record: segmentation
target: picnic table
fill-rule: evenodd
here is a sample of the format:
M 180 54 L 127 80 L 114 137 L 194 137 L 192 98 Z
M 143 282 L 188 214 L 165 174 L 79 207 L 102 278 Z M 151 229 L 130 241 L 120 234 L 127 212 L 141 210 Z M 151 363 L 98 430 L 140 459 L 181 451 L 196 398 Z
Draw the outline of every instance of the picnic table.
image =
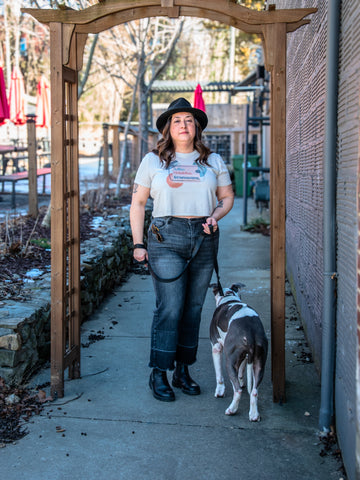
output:
M 18 181 L 27 180 L 29 179 L 29 171 L 22 171 L 24 172 L 19 172 L 7 175 L 0 175 L 0 182 L 2 182 L 2 193 L 4 190 L 4 182 L 8 182 L 12 183 L 11 202 L 11 207 L 16 209 L 16 193 L 15 186 Z M 42 193 L 45 194 L 45 176 L 51 174 L 51 168 L 41 168 L 36 170 L 36 177 L 43 177 L 43 186 Z

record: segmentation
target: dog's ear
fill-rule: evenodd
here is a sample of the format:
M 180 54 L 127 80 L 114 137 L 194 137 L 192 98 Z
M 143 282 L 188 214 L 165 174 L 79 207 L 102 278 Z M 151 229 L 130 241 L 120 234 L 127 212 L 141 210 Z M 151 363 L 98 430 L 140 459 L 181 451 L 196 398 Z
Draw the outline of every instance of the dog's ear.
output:
M 238 290 L 245 287 L 245 284 L 239 283 L 235 283 L 237 284 L 233 284 L 230 288 L 232 291 L 237 292 L 238 292 Z

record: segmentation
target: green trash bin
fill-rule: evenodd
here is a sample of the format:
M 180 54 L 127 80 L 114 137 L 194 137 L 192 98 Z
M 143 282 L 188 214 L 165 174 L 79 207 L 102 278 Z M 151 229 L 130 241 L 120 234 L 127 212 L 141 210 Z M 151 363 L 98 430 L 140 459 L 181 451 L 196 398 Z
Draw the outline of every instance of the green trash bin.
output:
M 233 155 L 232 159 L 234 171 L 235 191 L 236 196 L 243 197 L 243 181 L 244 159 L 244 155 Z M 260 155 L 248 155 L 248 167 L 258 167 L 259 165 Z M 252 177 L 257 176 L 255 172 L 247 172 L 247 196 L 251 196 L 251 187 L 250 182 Z

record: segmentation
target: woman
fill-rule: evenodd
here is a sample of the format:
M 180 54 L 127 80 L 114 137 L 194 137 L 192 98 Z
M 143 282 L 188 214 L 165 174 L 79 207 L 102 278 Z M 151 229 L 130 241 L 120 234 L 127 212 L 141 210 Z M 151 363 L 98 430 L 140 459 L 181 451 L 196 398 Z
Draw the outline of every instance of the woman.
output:
M 156 301 L 151 333 L 151 352 L 149 365 L 152 369 L 149 385 L 155 398 L 162 401 L 175 401 L 175 395 L 167 379 L 167 370 L 175 370 L 172 380 L 172 386 L 179 388 L 185 393 L 191 395 L 200 395 L 200 387 L 190 376 L 188 369 L 196 360 L 201 312 L 214 267 L 214 256 L 218 248 L 218 221 L 229 212 L 233 205 L 233 192 L 229 173 L 221 157 L 212 152 L 202 143 L 201 135 L 208 122 L 206 114 L 201 110 L 192 107 L 186 99 L 180 98 L 173 101 L 165 112 L 158 117 L 156 124 L 162 136 L 157 145 L 157 149 L 147 154 L 142 161 L 135 178 L 130 214 L 135 260 L 148 263 L 153 279 Z M 153 200 L 153 218 L 148 232 L 147 249 L 143 243 L 145 206 L 150 195 Z

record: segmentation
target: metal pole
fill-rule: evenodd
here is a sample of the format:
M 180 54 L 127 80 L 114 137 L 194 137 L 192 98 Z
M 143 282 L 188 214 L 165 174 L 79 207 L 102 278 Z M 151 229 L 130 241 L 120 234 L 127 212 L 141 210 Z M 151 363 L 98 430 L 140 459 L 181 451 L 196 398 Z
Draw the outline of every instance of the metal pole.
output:
M 243 179 L 243 226 L 247 225 L 247 181 L 248 149 L 248 145 L 249 123 L 249 104 L 246 105 L 245 126 L 245 141 L 244 156 Z
M 321 393 L 321 400 L 319 420 L 319 428 L 324 431 L 329 431 L 334 413 L 334 399 L 335 343 L 336 304 L 336 192 L 337 113 L 338 83 L 339 34 L 340 24 L 340 10 L 341 4 L 340 0 L 329 1 L 328 20 L 327 49 L 327 76 L 325 124 L 324 181 L 324 218 L 323 222 L 324 232 L 324 283 L 322 335 Z

